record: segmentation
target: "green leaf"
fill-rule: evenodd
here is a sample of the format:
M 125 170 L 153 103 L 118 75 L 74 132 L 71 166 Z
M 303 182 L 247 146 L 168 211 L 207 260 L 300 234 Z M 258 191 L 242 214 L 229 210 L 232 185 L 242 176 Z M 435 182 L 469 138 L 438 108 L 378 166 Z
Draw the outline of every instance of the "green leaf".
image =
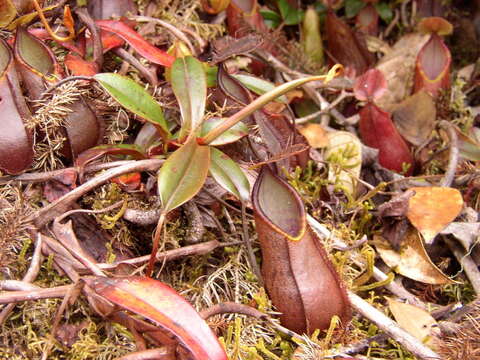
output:
M 382 2 L 374 4 L 374 6 L 382 20 L 383 20 L 388 23 L 393 19 L 393 13 L 391 9 L 387 3 Z
M 276 86 L 272 83 L 254 76 L 239 74 L 232 75 L 239 81 L 247 88 L 257 94 L 262 95 L 270 91 L 274 90 Z M 283 103 L 288 103 L 288 100 L 286 96 L 282 95 L 275 99 Z
M 141 86 L 129 78 L 115 73 L 101 73 L 95 75 L 94 78 L 112 97 L 124 107 L 154 125 L 165 134 L 170 135 L 167 124 L 163 116 L 163 112 L 161 107 L 149 93 Z
M 223 133 L 217 138 L 208 145 L 218 146 L 232 143 L 247 135 L 248 133 L 248 128 L 243 122 L 239 122 Z M 220 124 L 226 120 L 223 118 L 212 117 L 204 121 L 202 127 L 201 136 L 208 134 L 208 132 L 216 127 Z
M 203 185 L 207 176 L 210 163 L 210 148 L 207 146 L 202 146 L 198 145 L 195 138 L 192 138 L 177 150 L 168 158 L 159 171 L 157 179 L 158 183 L 158 191 L 162 206 L 162 212 L 166 213 L 186 202 L 196 195 Z
M 296 25 L 300 23 L 303 19 L 304 14 L 302 10 L 293 8 L 288 2 L 287 0 L 278 0 L 278 4 L 280 12 L 281 15 L 284 21 L 285 25 Z
M 277 13 L 273 11 L 269 10 L 260 10 L 260 13 L 264 19 L 266 25 L 270 28 L 275 28 L 279 26 L 282 20 L 281 16 Z
M 361 0 L 345 0 L 345 13 L 347 18 L 351 18 L 357 15 L 366 5 L 366 3 Z
M 207 92 L 207 81 L 205 71 L 202 63 L 192 56 L 178 58 L 173 64 L 171 73 L 172 81 L 172 88 L 179 103 L 182 117 L 182 128 L 180 134 L 180 138 L 187 136 L 196 130 L 201 124 L 204 115 Z
M 211 158 L 210 173 L 220 186 L 236 196 L 242 201 L 245 202 L 249 200 L 250 196 L 250 185 L 245 175 L 238 165 L 229 157 L 218 149 L 211 147 Z

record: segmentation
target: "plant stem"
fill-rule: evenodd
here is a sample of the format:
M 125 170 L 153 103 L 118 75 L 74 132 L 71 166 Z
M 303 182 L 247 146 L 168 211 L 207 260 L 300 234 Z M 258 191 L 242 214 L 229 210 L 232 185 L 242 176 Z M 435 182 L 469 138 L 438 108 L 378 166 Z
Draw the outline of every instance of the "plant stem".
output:
M 262 107 L 269 102 L 291 90 L 308 82 L 319 80 L 325 80 L 327 76 L 322 75 L 320 76 L 314 76 L 293 80 L 283 84 L 277 87 L 271 91 L 262 95 L 233 115 L 225 120 L 225 121 L 213 129 L 204 137 L 200 140 L 201 144 L 209 144 L 218 137 L 237 123 L 261 108 Z

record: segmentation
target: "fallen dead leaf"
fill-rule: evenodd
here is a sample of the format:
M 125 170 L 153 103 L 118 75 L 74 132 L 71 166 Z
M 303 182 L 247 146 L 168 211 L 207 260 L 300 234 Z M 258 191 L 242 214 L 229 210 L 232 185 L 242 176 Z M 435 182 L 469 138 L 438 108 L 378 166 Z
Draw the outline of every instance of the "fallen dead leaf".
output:
M 303 126 L 298 126 L 299 131 L 306 139 L 309 145 L 314 148 L 323 148 L 327 146 L 329 141 L 326 130 L 324 129 L 322 125 L 314 123 L 309 123 Z
M 388 298 L 387 298 L 390 311 L 391 311 L 397 322 L 401 327 L 426 345 L 432 347 L 435 336 L 440 336 L 440 330 L 436 321 L 428 312 L 413 305 L 404 303 Z
M 374 237 L 376 249 L 383 261 L 394 271 L 404 276 L 417 281 L 429 284 L 449 284 L 455 282 L 449 278 L 432 262 L 423 246 L 423 243 L 418 233 L 415 229 L 410 229 L 405 238 L 398 252 L 393 249 L 387 240 L 378 235 Z
M 442 230 L 460 214 L 463 206 L 463 199 L 461 194 L 457 189 L 445 187 L 414 187 L 410 189 L 415 191 L 415 195 L 410 198 L 407 213 L 407 217 L 415 228 L 421 233 L 426 243 L 431 244 L 438 233 Z

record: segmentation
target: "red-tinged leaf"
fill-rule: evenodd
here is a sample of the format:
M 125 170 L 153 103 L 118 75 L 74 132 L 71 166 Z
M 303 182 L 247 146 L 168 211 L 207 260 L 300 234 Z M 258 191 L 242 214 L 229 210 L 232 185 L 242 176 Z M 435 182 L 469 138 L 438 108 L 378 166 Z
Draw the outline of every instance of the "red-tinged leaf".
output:
M 83 152 L 76 158 L 75 162 L 76 166 L 83 167 L 89 163 L 105 155 L 123 155 L 130 156 L 137 160 L 146 159 L 147 157 L 143 152 L 141 148 L 135 145 L 127 144 L 116 144 L 114 145 L 102 145 L 91 148 Z
M 407 144 L 400 135 L 397 130 L 391 119 L 390 114 L 382 110 L 372 103 L 368 103 L 360 112 L 360 117 L 359 128 L 362 141 L 368 146 L 375 148 L 379 150 L 379 161 L 382 166 L 386 168 L 400 173 L 404 172 L 409 176 L 413 170 L 413 158 Z
M 453 32 L 453 28 L 452 24 L 442 17 L 429 17 L 421 20 L 418 26 L 418 30 L 423 33 L 434 33 L 441 36 L 449 35 Z
M 353 90 L 356 98 L 361 101 L 365 101 L 374 102 L 379 98 L 386 92 L 387 88 L 387 83 L 385 78 L 383 74 L 380 70 L 374 69 L 370 69 L 364 74 L 356 79 L 355 81 Z
M 43 41 L 52 39 L 51 35 L 46 29 L 42 28 L 32 28 L 27 30 L 30 34 Z M 67 42 L 59 42 L 60 45 L 69 50 L 76 53 L 77 54 L 83 56 L 85 55 L 85 49 L 81 46 L 76 46 L 79 44 L 75 44 L 72 40 Z
M 105 53 L 114 48 L 118 47 L 123 46 L 125 42 L 123 39 L 116 35 L 112 33 L 107 31 L 101 30 L 101 34 L 102 48 L 104 53 Z
M 158 193 L 160 197 L 163 212 L 166 213 L 172 210 L 186 202 L 196 195 L 205 182 L 210 164 L 210 147 L 198 145 L 194 137 L 186 143 L 174 152 L 166 161 L 159 170 L 157 179 L 158 187 Z
M 173 64 L 171 70 L 171 80 L 173 90 L 179 104 L 182 117 L 182 125 L 179 136 L 180 140 L 196 131 L 200 126 L 203 120 L 207 95 L 207 86 L 206 75 L 202 63 L 192 56 L 179 57 Z
M 350 305 L 343 286 L 319 240 L 311 228 L 306 225 L 303 203 L 296 191 L 288 184 L 272 173 L 268 168 L 264 166 L 254 186 L 252 197 L 256 227 L 262 251 L 262 271 L 267 291 L 277 310 L 281 312 L 280 319 L 282 324 L 293 331 L 310 334 L 316 329 L 327 330 L 334 315 L 339 316 L 344 327 L 351 317 Z M 293 234 L 302 233 L 295 241 L 291 241 Z
M 0 122 L 0 169 L 10 174 L 17 174 L 29 167 L 33 159 L 33 148 L 30 137 L 25 128 L 23 121 L 25 117 L 30 116 L 27 106 L 21 93 L 21 89 L 16 75 L 12 52 L 6 42 L 0 39 L 0 114 L 2 114 Z
M 362 40 L 355 35 L 347 24 L 338 18 L 332 11 L 328 11 L 327 13 L 325 26 L 328 43 L 328 50 L 332 57 L 332 61 L 336 63 L 338 62 L 345 66 L 355 70 L 357 75 L 362 74 L 366 71 L 371 64 L 372 60 L 372 54 L 368 52 L 364 43 L 362 45 Z
M 150 278 L 135 276 L 119 278 L 96 277 L 83 279 L 87 285 L 93 289 L 96 293 L 111 302 L 138 315 L 145 317 L 173 335 L 190 353 L 194 360 L 227 360 L 227 355 L 210 328 L 190 304 L 173 289 L 159 281 Z
M 99 20 L 95 23 L 101 28 L 114 33 L 123 39 L 137 51 L 142 56 L 153 63 L 169 67 L 172 65 L 175 59 L 170 55 L 149 43 L 135 31 L 123 22 L 122 21 L 106 20 Z
M 71 54 L 67 54 L 64 61 L 65 65 L 73 76 L 93 76 L 98 73 L 98 67 L 96 63 L 92 61 L 86 61 L 81 57 L 77 55 Z
M 430 39 L 423 47 L 418 54 L 415 66 L 414 93 L 423 89 L 425 90 L 435 97 L 440 90 L 448 89 L 450 85 L 450 76 L 451 56 L 450 51 L 440 36 L 436 34 L 432 34 Z
M 130 192 L 136 190 L 140 187 L 141 183 L 141 175 L 138 171 L 133 173 L 128 173 L 112 179 L 111 181 L 114 183 L 118 184 L 124 191 Z
M 236 38 L 240 38 L 249 34 L 253 30 L 259 33 L 264 33 L 268 31 L 267 27 L 264 22 L 263 18 L 259 11 L 259 6 L 257 0 L 232 0 L 229 5 L 226 11 L 227 13 L 227 19 L 228 31 L 230 35 Z
M 372 4 L 369 4 L 362 9 L 361 9 L 356 18 L 356 23 L 360 31 L 368 35 L 372 36 L 376 36 L 378 32 L 378 28 L 379 18 L 378 12 Z

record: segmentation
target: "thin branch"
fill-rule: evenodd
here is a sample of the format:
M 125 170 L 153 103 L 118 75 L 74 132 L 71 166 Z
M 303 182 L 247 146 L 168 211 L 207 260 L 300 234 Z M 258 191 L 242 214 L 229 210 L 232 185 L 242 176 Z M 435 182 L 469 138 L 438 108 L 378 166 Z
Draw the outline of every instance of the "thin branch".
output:
M 291 337 L 294 337 L 299 339 L 302 338 L 300 335 L 280 325 L 275 321 L 268 315 L 250 306 L 233 302 L 225 302 L 223 303 L 216 304 L 200 312 L 200 316 L 204 319 L 207 319 L 212 316 L 221 314 L 232 313 L 240 314 L 245 315 L 256 318 L 256 319 L 268 321 L 275 329 Z
M 181 258 L 188 256 L 203 255 L 207 254 L 219 247 L 241 245 L 241 241 L 230 242 L 226 243 L 221 243 L 216 240 L 213 240 L 203 243 L 186 246 L 180 248 L 157 253 L 156 258 L 156 262 L 165 262 Z M 142 265 L 149 261 L 150 255 L 143 256 L 117 262 L 111 264 L 103 263 L 98 263 L 97 265 L 100 269 L 107 270 L 113 270 L 120 265 L 124 264 L 133 265 Z
M 442 120 L 440 123 L 441 127 L 446 129 L 448 136 L 450 140 L 450 149 L 448 166 L 445 175 L 440 184 L 443 187 L 447 187 L 451 186 L 455 176 L 458 163 L 459 159 L 458 137 L 454 128 L 452 124 L 446 120 Z
M 158 79 L 156 73 L 156 71 L 149 69 L 144 65 L 134 56 L 130 53 L 124 49 L 120 47 L 113 49 L 113 52 L 138 70 L 145 79 L 153 86 L 158 86 Z
M 93 45 L 93 60 L 97 65 L 100 72 L 103 65 L 103 47 L 101 39 L 101 35 L 100 30 L 86 8 L 84 7 L 79 7 L 75 12 L 87 27 L 90 31 Z
M 41 236 L 37 232 L 37 240 L 35 243 L 35 248 L 30 265 L 22 280 L 22 283 L 28 284 L 33 287 L 36 286 L 29 283 L 34 281 L 39 273 L 42 260 L 42 247 L 43 241 Z M 14 308 L 15 304 L 9 304 L 0 312 L 0 325 L 6 320 L 8 316 Z M 26 288 L 22 290 L 27 290 Z
M 15 291 L 0 293 L 0 304 L 8 304 L 16 302 L 30 301 L 49 298 L 57 298 L 64 297 L 67 292 L 74 285 L 65 285 L 51 288 L 34 290 L 26 291 Z
M 70 76 L 59 81 L 50 87 L 42 93 L 39 99 L 39 100 L 43 100 L 49 94 L 50 94 L 56 89 L 62 85 L 68 82 L 73 81 L 83 80 L 88 81 L 94 81 L 94 78 L 89 76 Z
M 363 316 L 376 325 L 382 330 L 388 334 L 396 341 L 402 345 L 413 354 L 420 359 L 430 360 L 435 359 L 442 359 L 439 355 L 423 344 L 417 339 L 398 326 L 395 322 L 354 293 L 349 290 L 348 295 L 353 308 Z
M 311 114 L 307 115 L 307 116 L 295 119 L 295 123 L 298 124 L 302 124 L 316 118 L 317 116 L 329 113 L 330 112 L 342 101 L 346 98 L 348 98 L 354 96 L 353 93 L 347 92 L 343 89 L 342 91 L 338 97 L 331 103 L 325 108 Z
M 126 173 L 145 171 L 154 171 L 158 169 L 164 161 L 160 159 L 149 159 L 145 160 L 141 160 L 111 169 L 91 179 L 63 196 L 50 204 L 42 208 L 30 217 L 28 220 L 33 221 L 38 228 L 42 227 L 55 218 L 59 214 L 63 213 L 68 206 L 85 194 L 99 186 L 102 185 L 111 179 Z
M 131 16 L 130 19 L 140 22 L 154 23 L 166 28 L 169 31 L 176 37 L 187 45 L 193 56 L 197 55 L 197 51 L 190 41 L 186 35 L 176 27 L 169 23 L 159 19 L 147 16 Z
M 251 267 L 257 278 L 258 282 L 261 287 L 264 287 L 264 283 L 262 275 L 258 266 L 254 252 L 252 247 L 250 238 L 248 232 L 248 224 L 246 216 L 246 208 L 245 203 L 246 202 L 242 201 L 242 239 L 246 247 L 248 256 L 247 257 Z
M 480 272 L 476 264 L 469 254 L 466 254 L 462 248 L 462 247 L 452 240 L 447 238 L 446 236 L 442 236 L 444 240 L 454 255 L 457 260 L 461 265 L 463 271 L 464 271 L 477 295 L 480 296 Z

